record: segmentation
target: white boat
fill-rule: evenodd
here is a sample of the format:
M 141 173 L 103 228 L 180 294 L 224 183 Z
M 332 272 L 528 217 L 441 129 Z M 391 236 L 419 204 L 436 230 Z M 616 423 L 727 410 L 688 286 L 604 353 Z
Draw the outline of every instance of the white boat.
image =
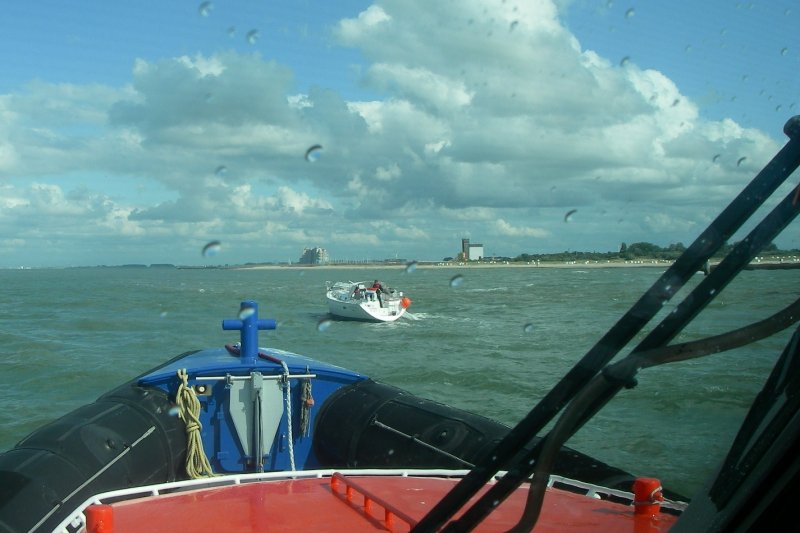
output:
M 326 294 L 330 314 L 336 317 L 344 319 L 378 322 L 392 322 L 403 316 L 411 303 L 410 299 L 402 294 L 404 292 L 386 288 L 378 289 L 368 282 L 348 282 L 326 282 Z

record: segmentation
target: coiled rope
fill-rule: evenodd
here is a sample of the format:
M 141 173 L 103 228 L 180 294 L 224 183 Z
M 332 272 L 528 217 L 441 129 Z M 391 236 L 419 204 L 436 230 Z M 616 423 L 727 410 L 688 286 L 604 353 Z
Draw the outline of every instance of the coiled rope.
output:
M 300 426 L 300 433 L 302 437 L 307 437 L 309 434 L 310 411 L 314 404 L 315 403 L 312 394 L 312 389 L 311 380 L 306 378 L 301 381 L 301 403 Z M 306 369 L 306 373 L 310 373 L 308 367 Z
M 204 451 L 200 433 L 202 426 L 199 420 L 200 403 L 193 388 L 188 385 L 188 374 L 186 369 L 178 369 L 177 374 L 181 381 L 176 396 L 176 402 L 178 409 L 178 417 L 186 424 L 187 446 L 186 471 L 188 476 L 192 479 L 215 476 Z
M 283 377 L 284 393 L 286 409 L 288 441 L 288 447 L 291 470 L 296 471 L 293 444 L 292 415 L 291 409 L 290 376 L 288 366 L 284 361 L 280 361 L 284 372 Z

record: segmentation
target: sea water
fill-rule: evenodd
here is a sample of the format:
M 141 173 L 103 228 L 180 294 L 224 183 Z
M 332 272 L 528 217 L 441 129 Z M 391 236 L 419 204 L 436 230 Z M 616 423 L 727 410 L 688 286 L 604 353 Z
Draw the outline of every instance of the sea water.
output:
M 260 345 L 295 352 L 367 374 L 376 380 L 513 425 L 615 324 L 666 268 L 590 268 L 577 265 L 567 268 L 515 267 L 348 268 L 182 269 L 163 267 L 0 270 L 0 450 L 8 449 L 29 432 L 180 353 L 237 341 L 237 333 L 221 330 L 222 318 L 236 318 L 241 300 L 257 300 L 261 317 L 277 319 L 278 330 L 260 333 Z M 665 486 L 691 495 L 720 463 L 757 391 L 792 333 L 788 330 L 749 346 L 704 358 L 642 370 L 636 388 L 624 390 L 571 439 L 568 445 L 635 474 L 659 477 Z M 767 317 L 795 300 L 800 270 L 783 271 L 745 271 L 676 339 L 676 343 L 726 332 Z M 371 281 L 375 279 L 406 294 L 413 301 L 406 318 L 387 324 L 334 321 L 326 329 L 317 326 L 328 317 L 324 293 L 326 281 Z M 655 326 L 703 276 L 697 274 L 648 326 Z M 462 283 L 450 283 L 458 275 Z

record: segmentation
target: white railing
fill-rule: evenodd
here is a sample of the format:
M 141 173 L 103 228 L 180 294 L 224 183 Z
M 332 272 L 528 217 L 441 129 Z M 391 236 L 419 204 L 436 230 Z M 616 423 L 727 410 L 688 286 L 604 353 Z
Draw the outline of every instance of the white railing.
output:
M 110 491 L 91 496 L 80 505 L 66 518 L 54 528 L 54 532 L 69 533 L 85 529 L 86 521 L 84 512 L 87 507 L 110 500 L 132 499 L 201 488 L 226 486 L 277 480 L 320 478 L 330 477 L 336 472 L 348 476 L 434 477 L 459 478 L 468 474 L 470 470 L 434 469 L 320 469 L 318 470 L 268 472 L 228 475 L 163 483 L 139 487 L 134 487 Z M 548 487 L 558 483 L 579 489 L 587 496 L 593 498 L 614 497 L 629 501 L 629 505 L 633 505 L 634 493 L 604 487 L 551 474 Z M 659 503 L 664 507 L 681 511 L 687 507 L 688 503 L 665 500 Z M 506 473 L 502 471 L 494 475 L 494 481 L 502 478 Z

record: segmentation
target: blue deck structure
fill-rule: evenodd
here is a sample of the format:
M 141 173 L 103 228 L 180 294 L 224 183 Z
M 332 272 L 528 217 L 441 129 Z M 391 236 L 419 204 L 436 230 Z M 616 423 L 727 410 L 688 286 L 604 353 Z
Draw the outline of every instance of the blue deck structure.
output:
M 214 473 L 235 473 L 316 468 L 320 463 L 315 455 L 309 433 L 321 405 L 335 392 L 344 386 L 367 379 L 364 375 L 286 351 L 258 348 L 258 330 L 276 329 L 276 320 L 258 318 L 258 304 L 253 301 L 243 301 L 240 308 L 239 319 L 222 320 L 223 330 L 240 330 L 240 343 L 221 348 L 208 349 L 187 354 L 174 359 L 138 379 L 138 386 L 159 388 L 174 399 L 182 382 L 178 376 L 179 371 L 186 370 L 188 386 L 192 388 L 200 404 L 199 418 L 203 447 Z

